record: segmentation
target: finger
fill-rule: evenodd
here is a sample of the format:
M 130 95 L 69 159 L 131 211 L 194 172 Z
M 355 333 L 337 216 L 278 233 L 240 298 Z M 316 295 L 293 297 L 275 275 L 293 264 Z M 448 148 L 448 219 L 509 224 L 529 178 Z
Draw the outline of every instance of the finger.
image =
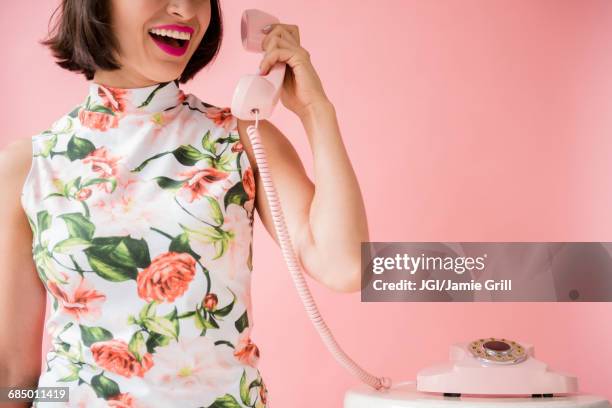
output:
M 286 29 L 290 32 L 297 43 L 297 45 L 300 45 L 300 41 L 299 28 L 297 25 L 286 25 Z
M 297 25 L 285 24 L 277 24 L 276 27 L 280 27 L 283 31 L 287 32 L 295 41 L 297 46 L 298 45 L 300 44 L 299 27 Z M 272 32 L 272 30 L 269 31 Z
M 275 48 L 275 49 L 267 53 L 264 57 L 260 65 L 260 71 L 262 75 L 267 75 L 270 68 L 279 62 L 292 63 L 290 62 L 297 61 L 300 57 L 300 53 L 294 48 Z
M 295 38 L 293 33 L 285 26 L 281 24 L 278 24 L 273 26 L 273 27 L 264 38 L 262 45 L 262 49 L 266 49 L 267 44 L 272 38 L 277 37 L 281 37 L 286 39 L 293 43 L 295 46 L 299 46 L 299 41 Z
M 264 49 L 265 52 L 269 52 L 275 48 L 298 48 L 294 43 L 290 41 L 283 37 L 277 36 L 275 36 L 268 41 Z

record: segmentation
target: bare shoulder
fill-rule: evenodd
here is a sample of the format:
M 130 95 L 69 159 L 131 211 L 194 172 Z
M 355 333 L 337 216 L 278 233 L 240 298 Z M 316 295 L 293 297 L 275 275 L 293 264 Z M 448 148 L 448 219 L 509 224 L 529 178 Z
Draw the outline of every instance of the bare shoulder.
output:
M 24 137 L 7 144 L 0 149 L 0 176 L 4 182 L 5 188 L 7 184 L 12 186 L 13 184 L 20 185 L 24 182 L 31 166 L 32 156 L 32 137 Z

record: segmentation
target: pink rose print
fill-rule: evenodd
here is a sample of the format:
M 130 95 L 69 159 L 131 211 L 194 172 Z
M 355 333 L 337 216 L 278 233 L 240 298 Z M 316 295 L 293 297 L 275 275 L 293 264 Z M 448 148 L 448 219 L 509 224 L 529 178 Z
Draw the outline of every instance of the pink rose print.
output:
M 128 97 L 126 99 L 127 90 L 118 88 L 107 87 L 98 85 L 98 94 L 102 101 L 102 105 L 112 111 L 114 114 L 102 112 L 92 111 L 84 107 L 79 110 L 78 116 L 82 125 L 92 129 L 96 129 L 104 132 L 110 128 L 117 128 L 120 118 L 125 114 Z
M 244 149 L 242 142 L 239 141 L 232 145 L 231 150 L 231 151 L 235 153 L 243 151 Z
M 256 367 L 260 355 L 258 347 L 252 342 L 248 333 L 249 332 L 243 332 L 238 343 L 235 348 L 234 355 L 241 363 Z
M 186 190 L 192 194 L 187 198 L 190 203 L 206 194 L 208 190 L 208 186 L 213 183 L 226 179 L 229 175 L 229 173 L 218 170 L 212 167 L 208 168 L 200 169 L 199 168 L 179 173 L 179 176 L 190 177 L 182 186 L 182 190 Z
M 178 100 L 179 104 L 185 101 L 186 99 L 186 95 L 182 89 L 179 89 Z
M 265 405 L 267 402 L 267 389 L 264 382 L 262 381 L 261 385 L 259 389 L 259 395 L 261 402 Z
M 89 188 L 83 188 L 77 192 L 75 196 L 77 200 L 82 201 L 84 201 L 91 196 L 92 192 L 93 191 Z
M 196 261 L 189 253 L 166 252 L 154 258 L 149 266 L 138 274 L 137 281 L 138 295 L 149 303 L 151 300 L 172 302 L 178 297 L 182 296 L 195 276 Z
M 103 102 L 104 106 L 110 109 L 114 112 L 125 112 L 126 108 L 126 99 L 127 91 L 126 89 L 116 88 L 105 86 L 98 86 L 98 94 L 101 98 Z
M 146 352 L 142 357 L 141 363 L 137 359 L 129 350 L 128 345 L 124 340 L 112 339 L 114 340 L 103 341 L 97 342 L 91 345 L 90 349 L 95 360 L 100 366 L 119 375 L 126 377 L 138 376 L 143 377 L 144 373 L 150 369 L 153 365 L 152 355 Z
M 227 130 L 231 129 L 235 127 L 234 123 L 235 119 L 231 113 L 231 109 L 228 107 L 223 108 L 213 107 L 208 107 L 205 111 L 206 117 L 214 121 L 215 125 L 220 126 Z
M 105 131 L 111 128 L 116 128 L 118 125 L 118 117 L 116 116 L 101 112 L 88 111 L 83 108 L 81 108 L 78 113 L 79 120 L 82 125 L 91 129 L 97 129 L 95 130 Z
M 255 198 L 255 193 L 256 189 L 254 177 L 253 172 L 251 167 L 248 167 L 244 172 L 242 180 L 245 192 L 247 193 L 249 200 L 251 200 Z
M 88 154 L 82 161 L 83 164 L 91 163 L 92 167 L 92 170 L 98 174 L 100 178 L 115 178 L 118 172 L 117 163 L 121 158 L 119 157 L 109 157 L 106 147 L 100 147 Z M 109 183 L 101 183 L 96 185 L 101 189 L 108 193 L 111 193 L 112 185 Z
M 58 301 L 64 311 L 78 319 L 87 318 L 97 319 L 101 313 L 101 305 L 106 300 L 106 296 L 94 289 L 90 282 L 81 277 L 78 286 L 73 290 L 66 291 L 54 282 L 50 280 L 46 283 L 50 292 Z
M 218 299 L 217 295 L 213 293 L 208 293 L 205 297 L 203 301 L 203 306 L 206 310 L 210 311 L 214 311 L 218 303 Z

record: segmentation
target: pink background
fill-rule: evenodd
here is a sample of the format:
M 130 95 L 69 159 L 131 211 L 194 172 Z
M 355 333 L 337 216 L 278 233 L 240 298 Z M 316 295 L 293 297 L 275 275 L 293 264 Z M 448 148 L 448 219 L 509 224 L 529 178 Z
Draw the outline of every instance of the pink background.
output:
M 256 2 L 224 1 L 226 36 L 219 59 L 184 89 L 213 104 L 228 106 L 235 83 L 241 74 L 255 71 L 260 56 L 245 53 L 239 45 L 239 20 L 242 9 L 254 6 L 275 13 L 284 22 L 300 25 L 303 45 L 308 49 L 338 114 L 344 139 L 365 196 L 372 241 L 612 241 L 612 161 L 612 2 L 605 0 L 435 0 L 288 1 L 264 0 Z M 459 304 L 361 303 L 359 294 L 338 294 L 316 285 L 312 291 L 338 341 L 354 359 L 373 372 L 399 381 L 413 379 L 418 369 L 446 359 L 448 344 L 481 336 L 504 336 L 535 344 L 538 357 L 557 369 L 578 375 L 583 390 L 612 398 L 612 304 L 494 303 Z M 260 367 L 274 407 L 341 407 L 344 391 L 359 383 L 345 372 L 327 352 L 304 312 L 278 250 L 259 222 L 256 227 L 253 290 L 256 323 L 253 337 L 261 351 Z M 44 36 L 55 1 L 24 0 L 4 6 L 0 18 L 0 32 L 5 40 L 0 75 L 4 97 L 0 99 L 1 144 L 40 132 L 82 99 L 87 90 L 84 77 L 60 69 L 36 41 Z M 291 139 L 312 176 L 312 156 L 298 118 L 280 107 L 272 120 Z

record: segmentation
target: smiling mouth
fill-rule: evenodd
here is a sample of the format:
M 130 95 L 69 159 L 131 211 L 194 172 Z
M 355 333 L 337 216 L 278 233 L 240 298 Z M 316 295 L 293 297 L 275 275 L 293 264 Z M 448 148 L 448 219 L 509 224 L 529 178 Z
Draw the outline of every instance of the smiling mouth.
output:
M 189 40 L 179 39 L 163 35 L 155 34 L 151 32 L 149 32 L 149 34 L 153 39 L 164 43 L 168 45 L 179 49 L 184 47 L 185 45 Z

